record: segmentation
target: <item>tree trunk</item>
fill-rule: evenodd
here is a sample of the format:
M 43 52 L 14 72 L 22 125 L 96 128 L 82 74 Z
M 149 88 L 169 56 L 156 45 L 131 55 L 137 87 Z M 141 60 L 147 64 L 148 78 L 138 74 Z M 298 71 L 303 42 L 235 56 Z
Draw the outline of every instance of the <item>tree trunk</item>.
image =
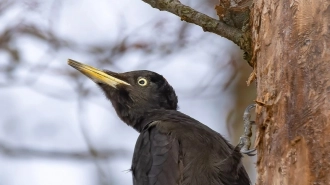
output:
M 287 0 L 255 0 L 251 16 L 253 49 L 257 82 L 257 110 L 258 137 L 256 142 L 258 150 L 257 170 L 258 174 L 257 185 L 330 185 L 330 179 L 330 49 L 330 1 L 320 0 Z

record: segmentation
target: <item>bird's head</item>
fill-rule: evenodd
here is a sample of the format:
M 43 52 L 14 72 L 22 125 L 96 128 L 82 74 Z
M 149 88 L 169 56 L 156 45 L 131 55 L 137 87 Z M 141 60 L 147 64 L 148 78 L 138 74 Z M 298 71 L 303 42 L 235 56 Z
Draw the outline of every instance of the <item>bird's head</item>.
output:
M 146 113 L 153 110 L 158 109 L 176 110 L 178 101 L 174 90 L 168 83 L 164 77 L 154 72 L 144 70 L 138 71 L 134 71 L 123 73 L 116 73 L 106 70 L 97 69 L 91 66 L 80 63 L 73 60 L 69 59 L 67 63 L 88 77 L 100 86 L 109 100 L 110 100 L 118 115 L 124 122 L 138 130 L 140 129 L 138 124 Z

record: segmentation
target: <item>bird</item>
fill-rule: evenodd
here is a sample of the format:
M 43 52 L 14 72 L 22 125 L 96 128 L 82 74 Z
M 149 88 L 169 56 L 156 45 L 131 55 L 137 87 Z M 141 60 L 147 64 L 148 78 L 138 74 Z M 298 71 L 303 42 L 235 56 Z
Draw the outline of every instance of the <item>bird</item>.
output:
M 132 180 L 134 185 L 250 185 L 250 180 L 246 171 L 241 161 L 242 155 L 239 147 L 235 147 L 228 142 L 222 135 L 193 118 L 177 110 L 178 108 L 178 98 L 173 88 L 163 76 L 157 73 L 151 71 L 143 70 L 118 73 L 107 70 L 101 70 L 91 66 L 69 59 L 67 64 L 85 75 L 98 85 L 112 104 L 119 118 L 125 123 L 133 128 L 140 133 L 136 142 L 130 171 L 132 172 Z

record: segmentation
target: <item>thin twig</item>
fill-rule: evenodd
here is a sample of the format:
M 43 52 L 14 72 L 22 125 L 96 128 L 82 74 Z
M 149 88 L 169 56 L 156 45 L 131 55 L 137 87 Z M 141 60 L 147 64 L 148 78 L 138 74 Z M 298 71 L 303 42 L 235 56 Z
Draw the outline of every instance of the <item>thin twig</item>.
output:
M 1 141 L 0 142 L 0 155 L 8 157 L 17 158 L 29 158 L 33 157 L 38 158 L 45 158 L 63 160 L 67 159 L 72 160 L 87 160 L 85 161 L 93 160 L 96 158 L 99 160 L 110 160 L 119 157 L 121 157 L 128 156 L 130 152 L 124 149 L 115 149 L 99 150 L 96 155 L 92 155 L 89 151 L 83 150 L 73 150 L 69 151 L 59 150 L 45 150 L 34 148 L 36 147 L 19 146 Z

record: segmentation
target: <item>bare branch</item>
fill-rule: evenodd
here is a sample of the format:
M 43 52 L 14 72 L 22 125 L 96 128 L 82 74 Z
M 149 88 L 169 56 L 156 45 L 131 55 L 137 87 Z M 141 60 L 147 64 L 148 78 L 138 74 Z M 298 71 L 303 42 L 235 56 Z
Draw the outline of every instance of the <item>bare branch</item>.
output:
M 149 4 L 154 8 L 156 8 L 162 11 L 167 11 L 179 16 L 181 20 L 201 26 L 205 32 L 206 31 L 211 32 L 226 38 L 232 41 L 239 46 L 244 50 L 246 50 L 245 46 L 241 43 L 244 42 L 244 33 L 240 30 L 236 28 L 229 26 L 222 22 L 206 15 L 195 10 L 188 6 L 184 5 L 178 0 L 142 0 Z
M 95 160 L 95 158 L 99 159 L 100 160 L 108 160 L 112 158 L 119 157 L 128 156 L 129 153 L 130 152 L 124 149 L 115 149 L 99 150 L 96 152 L 91 153 L 90 151 L 81 150 L 71 151 L 54 151 L 44 150 L 32 148 L 21 146 L 14 146 L 6 143 L 2 141 L 0 141 L 0 154 L 8 157 L 23 158 L 35 157 L 42 158 L 60 159 L 81 160 Z

